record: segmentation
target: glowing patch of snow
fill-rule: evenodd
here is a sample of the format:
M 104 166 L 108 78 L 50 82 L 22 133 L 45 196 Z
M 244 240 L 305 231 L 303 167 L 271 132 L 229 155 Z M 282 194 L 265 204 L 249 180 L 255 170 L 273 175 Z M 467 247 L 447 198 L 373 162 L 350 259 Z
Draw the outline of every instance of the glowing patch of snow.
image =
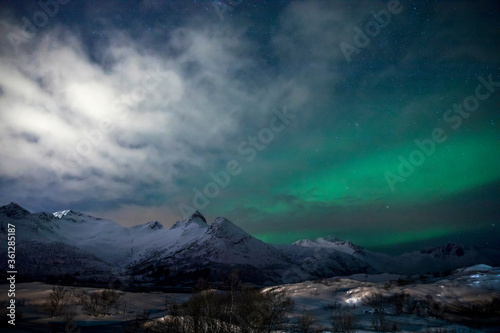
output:
M 64 210 L 62 211 L 55 212 L 52 214 L 56 217 L 61 218 L 70 212 L 70 210 Z
M 350 305 L 352 305 L 359 304 L 361 301 L 361 297 L 353 297 L 348 299 L 344 302 Z

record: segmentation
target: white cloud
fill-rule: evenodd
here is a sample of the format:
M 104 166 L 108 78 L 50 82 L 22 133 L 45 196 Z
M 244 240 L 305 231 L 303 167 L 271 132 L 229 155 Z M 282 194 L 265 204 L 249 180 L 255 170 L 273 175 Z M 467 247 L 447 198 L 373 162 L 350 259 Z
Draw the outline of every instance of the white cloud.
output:
M 109 31 L 110 45 L 95 53 L 102 55 L 103 62 L 93 59 L 79 37 L 57 26 L 43 30 L 18 54 L 8 52 L 0 68 L 0 83 L 3 93 L 0 103 L 1 134 L 0 141 L 9 143 L 1 150 L 0 168 L 2 180 L 17 180 L 11 184 L 21 193 L 43 192 L 44 199 L 53 202 L 110 201 L 128 198 L 133 202 L 142 200 L 141 187 L 151 187 L 165 195 L 176 192 L 176 176 L 187 177 L 179 170 L 208 170 L 214 164 L 214 156 L 199 152 L 224 151 L 239 133 L 241 127 L 254 126 L 261 123 L 286 94 L 293 97 L 288 103 L 304 104 L 308 97 L 308 89 L 297 82 L 280 77 L 261 86 L 255 61 L 252 43 L 244 35 L 241 27 L 228 32 L 220 25 L 206 25 L 203 29 L 186 26 L 173 32 L 168 45 L 155 48 L 132 39 L 117 31 Z M 255 79 L 248 82 L 237 77 L 242 72 L 251 72 Z M 4 191 L 1 199 L 11 201 L 12 192 Z M 2 24 L 11 30 L 17 28 L 5 19 Z M 168 49 L 177 51 L 171 57 L 164 52 Z M 1 49 L 7 48 L 8 41 L 4 37 Z M 243 115 L 248 122 L 241 123 Z

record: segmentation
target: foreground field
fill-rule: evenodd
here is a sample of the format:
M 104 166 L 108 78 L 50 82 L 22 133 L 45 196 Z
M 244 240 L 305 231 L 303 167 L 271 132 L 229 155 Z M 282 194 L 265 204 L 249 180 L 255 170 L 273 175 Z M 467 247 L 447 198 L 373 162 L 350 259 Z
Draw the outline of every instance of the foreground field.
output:
M 481 265 L 459 270 L 446 277 L 382 275 L 368 275 L 364 274 L 283 285 L 262 289 L 260 293 L 266 295 L 279 295 L 273 298 L 261 298 L 279 304 L 286 298 L 292 302 L 283 306 L 283 320 L 274 326 L 289 332 L 373 332 L 392 331 L 415 332 L 498 332 L 500 328 L 500 269 Z M 200 321 L 205 325 L 214 324 L 217 329 L 202 328 L 199 332 L 241 331 L 237 324 L 244 320 L 236 314 L 225 318 L 223 310 L 229 299 L 238 298 L 243 305 L 255 302 L 255 294 L 244 292 L 244 288 L 236 282 L 228 291 L 206 290 L 191 294 L 153 292 L 143 293 L 120 291 L 109 291 L 109 295 L 101 289 L 68 287 L 60 288 L 38 282 L 20 283 L 16 286 L 16 327 L 6 323 L 7 285 L 0 286 L 0 300 L 2 304 L 2 332 L 139 332 L 171 332 L 167 324 L 176 321 L 184 323 L 192 322 L 192 312 L 186 312 L 188 307 L 180 304 L 199 305 L 199 314 L 212 313 L 210 321 Z M 269 308 L 263 305 L 248 313 L 252 320 L 246 331 L 257 332 L 265 326 L 270 329 Z M 59 291 L 68 296 L 61 308 L 50 307 L 49 300 Z M 98 295 L 109 300 L 109 306 L 102 308 L 92 307 L 93 301 L 98 302 L 93 296 Z M 238 306 L 235 300 L 234 309 Z

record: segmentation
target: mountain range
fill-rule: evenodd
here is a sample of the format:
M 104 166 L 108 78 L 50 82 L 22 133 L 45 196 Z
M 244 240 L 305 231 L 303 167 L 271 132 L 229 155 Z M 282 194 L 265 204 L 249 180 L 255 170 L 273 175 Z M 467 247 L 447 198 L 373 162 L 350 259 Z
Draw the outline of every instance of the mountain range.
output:
M 438 274 L 458 268 L 479 264 L 500 266 L 500 250 L 484 248 L 473 248 L 458 244 L 450 244 L 395 256 L 370 251 L 349 242 L 327 237 L 314 240 L 305 239 L 286 245 L 268 244 L 252 236 L 227 219 L 219 216 L 210 225 L 198 210 L 187 219 L 176 222 L 171 228 L 166 229 L 157 220 L 127 228 L 109 220 L 94 217 L 70 210 L 66 210 L 53 213 L 32 213 L 13 202 L 0 208 L 1 237 L 6 240 L 8 223 L 15 225 L 16 233 L 16 268 L 21 279 L 54 282 L 76 282 L 101 284 L 111 280 L 137 285 L 178 286 L 191 286 L 201 278 L 211 281 L 222 281 L 231 270 L 239 269 L 241 281 L 258 285 L 269 285 L 296 282 L 334 276 L 344 276 L 361 273 Z M 0 262 L 1 272 L 7 272 L 7 259 Z M 2 258 L 6 258 L 7 246 L 2 246 Z

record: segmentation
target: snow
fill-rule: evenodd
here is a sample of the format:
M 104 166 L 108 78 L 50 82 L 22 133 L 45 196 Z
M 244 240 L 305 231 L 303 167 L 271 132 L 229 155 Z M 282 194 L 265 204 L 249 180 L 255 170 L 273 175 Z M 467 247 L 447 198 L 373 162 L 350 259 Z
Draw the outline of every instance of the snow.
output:
M 401 286 L 393 284 L 388 289 L 384 277 L 390 278 L 388 275 L 380 275 L 366 276 L 365 281 L 356 280 L 360 275 L 340 278 L 325 279 L 320 281 L 311 281 L 268 288 L 264 290 L 279 289 L 286 290 L 295 303 L 294 317 L 304 313 L 312 314 L 322 326 L 329 327 L 329 317 L 332 311 L 328 306 L 336 304 L 348 309 L 357 319 L 357 327 L 363 326 L 364 330 L 356 329 L 356 332 L 374 332 L 371 328 L 371 318 L 376 309 L 363 304 L 363 299 L 376 293 L 388 296 L 403 292 L 410 294 L 419 299 L 425 299 L 427 295 L 433 295 L 441 303 L 450 305 L 461 304 L 465 306 L 490 301 L 495 297 L 500 297 L 500 267 L 484 270 L 486 266 L 482 265 L 478 268 L 482 270 L 481 283 L 472 289 L 468 279 L 463 279 L 464 275 L 459 273 L 429 283 L 417 282 L 411 285 Z M 433 318 L 429 316 L 419 316 L 414 314 L 397 316 L 388 314 L 387 317 L 401 323 L 404 331 L 425 331 L 426 328 L 439 327 L 454 328 L 468 333 L 470 329 L 462 325 L 453 324 L 449 321 Z M 478 267 L 465 268 L 465 271 L 477 271 Z M 489 332 L 497 332 L 499 327 L 492 327 Z M 479 329 L 474 332 L 484 332 Z M 390 309 L 385 310 L 390 314 Z
M 478 271 L 487 270 L 500 259 L 500 252 L 492 250 L 481 251 L 454 244 L 432 248 L 396 256 L 372 252 L 349 242 L 327 237 L 314 240 L 302 240 L 290 245 L 273 245 L 265 243 L 248 234 L 238 226 L 225 218 L 219 216 L 210 226 L 203 215 L 197 211 L 187 219 L 176 222 L 170 229 L 165 229 L 157 220 L 128 228 L 109 220 L 97 218 L 70 210 L 59 211 L 52 214 L 42 213 L 31 214 L 19 205 L 12 203 L 0 208 L 0 217 L 4 215 L 4 223 L 15 222 L 18 244 L 24 248 L 24 256 L 40 263 L 51 262 L 60 263 L 55 269 L 61 273 L 69 259 L 72 263 L 67 270 L 74 272 L 79 261 L 85 261 L 89 269 L 94 265 L 102 272 L 107 269 L 113 271 L 133 267 L 147 267 L 151 264 L 173 267 L 184 270 L 194 270 L 200 267 L 221 267 L 253 270 L 256 277 L 262 277 L 261 283 L 288 283 L 333 276 L 350 276 L 354 281 L 379 282 L 402 278 L 409 274 L 423 274 L 455 269 L 483 263 L 469 269 Z M 486 283 L 479 277 L 470 281 L 471 286 Z M 64 257 L 68 252 L 72 255 Z
M 61 218 L 66 215 L 71 211 L 69 210 L 65 210 L 61 211 L 55 212 L 52 214 L 56 217 Z
M 330 316 L 334 308 L 342 307 L 356 317 L 355 332 L 373 332 L 371 321 L 377 310 L 363 301 L 366 297 L 379 293 L 387 297 L 403 291 L 421 300 L 431 294 L 439 303 L 451 306 L 458 304 L 466 306 L 492 300 L 495 297 L 500 297 L 500 266 L 486 270 L 481 266 L 482 274 L 471 274 L 470 272 L 479 269 L 471 267 L 459 270 L 447 277 L 426 283 L 420 281 L 411 285 L 401 286 L 394 284 L 388 287 L 380 275 L 366 276 L 364 281 L 354 279 L 355 276 L 334 278 L 268 287 L 262 290 L 286 291 L 296 304 L 291 314 L 291 320 L 303 314 L 313 315 L 317 325 L 324 328 L 321 332 L 328 332 L 330 325 Z M 122 298 L 127 304 L 126 308 L 120 307 L 110 315 L 97 318 L 84 314 L 81 308 L 76 309 L 76 316 L 73 320 L 79 326 L 102 326 L 114 323 L 122 324 L 133 319 L 137 313 L 147 310 L 152 313 L 151 319 L 164 318 L 168 313 L 164 311 L 165 297 L 178 303 L 186 301 L 191 295 L 187 294 L 154 292 L 143 293 L 122 292 Z M 42 304 L 50 294 L 52 286 L 38 282 L 18 283 L 16 287 L 16 296 L 17 300 L 26 299 L 26 306 L 17 306 L 23 313 L 23 322 L 36 326 L 53 322 L 65 323 L 65 316 L 50 318 L 34 306 Z M 387 319 L 396 321 L 401 324 L 403 332 L 425 332 L 429 328 L 443 328 L 469 332 L 469 328 L 455 321 L 450 317 L 445 320 L 432 317 L 428 313 L 395 315 L 390 308 L 383 307 Z M 498 323 L 483 330 L 475 329 L 475 333 L 498 332 Z M 0 285 L 0 301 L 6 301 L 8 285 Z M 482 281 L 476 288 L 469 287 L 470 279 L 478 279 Z M 94 288 L 85 288 L 93 290 L 103 290 Z
M 443 246 L 424 249 L 396 256 L 392 256 L 384 253 L 376 253 L 362 248 L 347 241 L 341 241 L 335 238 L 319 238 L 315 240 L 301 240 L 294 243 L 293 246 L 312 248 L 316 250 L 321 249 L 329 249 L 348 254 L 364 262 L 380 272 L 404 274 L 418 274 L 449 271 L 462 267 L 467 267 L 482 262 L 483 264 L 488 263 L 495 265 L 499 263 L 500 255 L 499 250 L 485 249 L 472 249 L 460 244 L 455 244 L 449 243 Z
M 95 317 L 85 314 L 81 307 L 75 309 L 76 315 L 72 321 L 79 326 L 101 326 L 116 323 L 122 324 L 135 318 L 136 313 L 140 313 L 145 310 L 151 312 L 150 319 L 165 317 L 165 297 L 168 295 L 169 302 L 181 303 L 187 301 L 190 294 L 153 292 L 151 293 L 136 293 L 119 291 L 122 295 L 121 300 L 127 306 L 120 306 L 113 315 L 108 315 L 100 317 Z M 38 307 L 46 301 L 52 290 L 52 285 L 45 284 L 40 282 L 33 282 L 29 283 L 18 283 L 16 286 L 16 300 L 25 299 L 26 306 L 17 306 L 18 310 L 22 311 L 23 317 L 15 323 L 17 327 L 20 321 L 36 326 L 52 323 L 64 323 L 68 320 L 63 316 L 51 318 L 38 310 Z M 5 301 L 7 296 L 7 285 L 0 285 L 0 301 Z M 98 288 L 84 288 L 93 291 L 98 291 L 103 290 Z M 67 288 L 74 289 L 72 286 Z
M 491 266 L 483 264 L 480 264 L 476 265 L 462 269 L 457 270 L 457 272 L 487 272 L 492 270 L 493 269 Z

